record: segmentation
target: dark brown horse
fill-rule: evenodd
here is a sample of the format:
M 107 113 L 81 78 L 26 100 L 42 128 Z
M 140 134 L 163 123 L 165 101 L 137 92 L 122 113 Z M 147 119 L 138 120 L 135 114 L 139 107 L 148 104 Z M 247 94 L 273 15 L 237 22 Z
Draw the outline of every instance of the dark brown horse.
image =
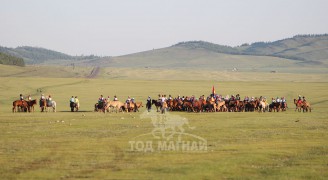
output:
M 269 111 L 272 112 L 272 111 L 275 112 L 279 112 L 281 109 L 281 103 L 279 102 L 274 102 L 270 104 L 269 107 Z
M 17 110 L 17 109 L 22 111 L 25 112 L 30 111 L 29 108 L 29 107 L 26 101 L 22 100 L 17 100 L 13 102 L 13 107 L 12 109 L 13 113 L 18 111 Z
M 28 105 L 30 112 L 34 112 L 34 105 L 38 104 L 37 103 L 37 100 L 35 99 L 33 100 L 26 101 Z
M 192 103 L 189 101 L 185 99 L 183 102 L 183 105 L 182 106 L 184 111 L 188 111 L 189 112 L 193 111 Z
M 159 112 L 159 108 L 163 107 L 162 106 L 161 102 L 158 101 L 153 99 L 152 102 L 152 106 L 154 104 L 156 106 L 157 112 Z

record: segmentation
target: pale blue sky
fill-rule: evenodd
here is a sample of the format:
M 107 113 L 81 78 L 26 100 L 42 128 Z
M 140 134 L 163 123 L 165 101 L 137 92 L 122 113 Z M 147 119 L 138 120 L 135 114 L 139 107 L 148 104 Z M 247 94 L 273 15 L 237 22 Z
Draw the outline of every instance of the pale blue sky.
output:
M 245 43 L 250 43 L 258 41 L 273 41 L 299 34 L 319 34 L 328 33 L 328 0 L 322 0 L 0 0 L 0 46 L 13 47 L 24 45 L 42 47 L 74 55 L 89 54 L 114 56 L 149 50 L 155 48 L 167 47 L 182 41 L 202 40 L 224 45 L 236 46 Z

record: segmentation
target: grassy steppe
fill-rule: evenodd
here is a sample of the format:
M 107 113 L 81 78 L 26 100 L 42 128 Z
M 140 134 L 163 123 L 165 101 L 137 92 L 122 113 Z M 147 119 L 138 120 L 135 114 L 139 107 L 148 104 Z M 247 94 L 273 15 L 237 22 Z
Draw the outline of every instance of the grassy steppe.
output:
M 327 179 L 328 151 L 328 125 L 327 120 L 328 96 L 327 92 L 328 82 L 293 82 L 282 78 L 275 82 L 266 82 L 262 76 L 258 76 L 260 81 L 252 81 L 242 82 L 243 78 L 236 81 L 200 80 L 176 80 L 110 79 L 104 74 L 102 79 L 65 78 L 31 78 L 1 77 L 0 82 L 0 171 L 2 179 L 166 179 L 252 179 L 256 178 L 265 179 Z M 208 151 L 201 153 L 188 153 L 176 151 L 147 153 L 130 151 L 129 140 L 141 134 L 150 133 L 153 129 L 150 119 L 141 119 L 140 115 L 144 110 L 139 113 L 110 113 L 106 114 L 92 112 L 93 106 L 100 94 L 112 96 L 116 94 L 122 101 L 129 95 L 144 102 L 148 95 L 155 97 L 158 93 L 189 95 L 208 95 L 213 84 L 217 92 L 224 95 L 238 93 L 242 95 L 274 97 L 279 96 L 287 97 L 290 109 L 286 112 L 274 113 L 187 113 L 177 112 L 172 114 L 187 118 L 190 124 L 197 129 L 191 130 L 186 128 L 186 132 L 205 138 L 208 144 Z M 18 98 L 20 93 L 30 94 L 34 97 L 38 97 L 40 87 L 46 95 L 51 94 L 58 105 L 58 113 L 40 113 L 38 107 L 34 113 L 11 113 L 11 103 Z M 313 104 L 313 113 L 302 113 L 294 112 L 291 100 L 299 94 L 304 95 Z M 80 98 L 82 112 L 76 113 L 69 113 L 68 101 L 71 95 L 76 95 Z M 299 81 L 302 77 L 293 76 Z

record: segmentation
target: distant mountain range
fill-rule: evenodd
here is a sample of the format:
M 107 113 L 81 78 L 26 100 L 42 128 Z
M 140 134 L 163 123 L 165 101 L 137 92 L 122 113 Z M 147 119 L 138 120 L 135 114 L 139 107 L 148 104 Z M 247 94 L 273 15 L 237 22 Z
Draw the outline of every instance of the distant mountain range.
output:
M 328 68 L 328 34 L 322 34 L 320 35 L 299 35 L 289 38 L 272 42 L 258 42 L 250 44 L 245 44 L 235 47 L 225 46 L 203 41 L 195 41 L 181 42 L 169 47 L 121 56 L 115 57 L 81 56 L 72 56 L 62 53 L 46 49 L 26 46 L 13 48 L 0 47 L 0 52 L 25 59 L 26 64 L 40 64 L 53 65 L 51 64 L 63 65 L 72 64 L 90 66 L 121 67 L 149 67 L 164 68 L 197 67 L 214 69 L 213 65 L 217 68 L 246 67 L 251 69 L 265 67 L 277 67 L 289 65 L 293 67 L 302 66 L 306 66 Z M 254 64 L 261 64 L 264 66 L 257 66 Z

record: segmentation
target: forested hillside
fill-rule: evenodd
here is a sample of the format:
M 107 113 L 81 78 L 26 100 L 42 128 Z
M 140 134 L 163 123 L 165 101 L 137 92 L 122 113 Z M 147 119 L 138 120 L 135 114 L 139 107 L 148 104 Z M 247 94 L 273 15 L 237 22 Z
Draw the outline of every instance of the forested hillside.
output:
M 24 60 L 21 58 L 20 58 L 13 56 L 3 53 L 0 52 L 0 64 L 7 65 L 25 66 Z

